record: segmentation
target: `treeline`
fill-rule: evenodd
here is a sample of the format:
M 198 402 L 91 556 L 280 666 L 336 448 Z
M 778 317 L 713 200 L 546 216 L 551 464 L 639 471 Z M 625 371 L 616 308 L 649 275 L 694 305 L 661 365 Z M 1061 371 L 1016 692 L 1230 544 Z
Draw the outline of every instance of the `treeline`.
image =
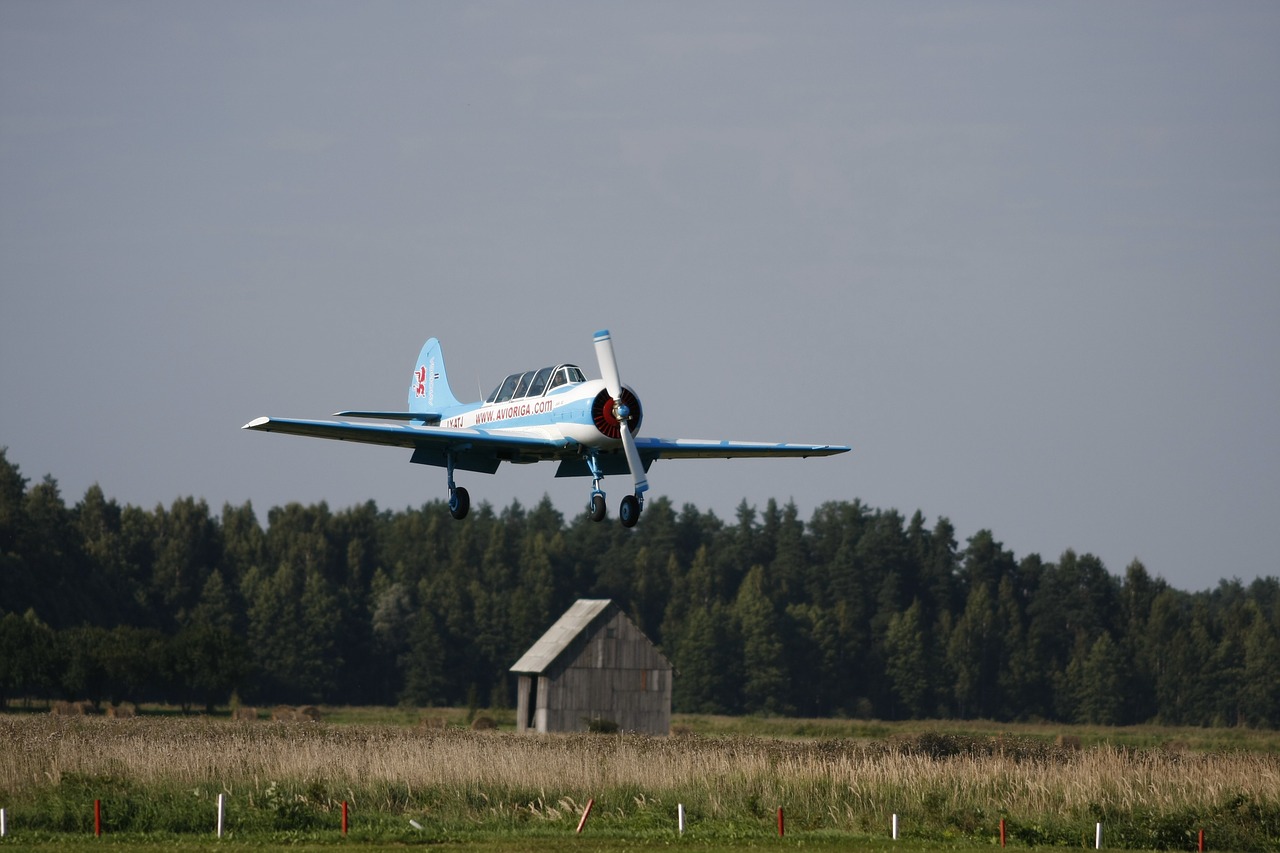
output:
M 563 517 L 546 499 L 532 508 L 479 505 L 464 522 L 453 521 L 443 501 L 396 513 L 367 504 L 334 512 L 324 504 L 270 509 L 264 526 L 248 503 L 213 514 L 203 500 L 186 498 L 149 510 L 109 500 L 97 485 L 69 508 L 52 478 L 31 484 L 0 449 L 0 702 L 18 697 L 177 702 L 187 706 L 225 703 L 233 692 L 246 702 L 507 706 L 515 687 L 507 669 L 577 597 L 616 599 L 676 665 L 675 710 L 690 712 L 1059 720 L 1065 722 L 1275 726 L 1280 723 L 1280 580 L 1223 581 L 1212 592 L 1179 592 L 1135 561 L 1117 578 L 1094 556 L 1067 551 L 1054 563 L 1033 555 L 1018 559 L 985 530 L 959 545 L 950 522 L 871 508 L 857 501 L 823 504 L 806 523 L 792 505 L 740 506 L 733 520 L 652 498 L 635 530 Z

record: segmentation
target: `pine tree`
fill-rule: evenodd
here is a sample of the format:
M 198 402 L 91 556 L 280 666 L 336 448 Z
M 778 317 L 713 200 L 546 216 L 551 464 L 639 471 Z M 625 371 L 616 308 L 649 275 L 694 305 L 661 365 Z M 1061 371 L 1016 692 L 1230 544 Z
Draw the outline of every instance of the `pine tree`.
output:
M 744 579 L 735 604 L 734 610 L 742 641 L 742 697 L 744 710 L 749 713 L 788 714 L 794 709 L 790 701 L 790 687 L 778 615 L 765 593 L 765 575 L 763 567 L 757 565 L 750 570 Z
M 742 646 L 731 608 L 716 601 L 707 606 L 696 606 L 689 613 L 673 662 L 680 675 L 674 681 L 673 710 L 690 713 L 736 713 L 742 709 L 739 688 L 741 676 Z
M 930 658 L 922 623 L 922 605 L 917 598 L 907 610 L 891 617 L 886 636 L 886 673 L 892 685 L 895 697 L 901 708 L 901 716 L 917 719 L 928 716 L 932 708 L 931 695 L 932 691 Z
M 1280 633 L 1274 615 L 1271 619 L 1254 598 L 1249 602 L 1250 624 L 1244 639 L 1243 685 L 1241 700 L 1241 714 L 1245 723 L 1250 726 L 1273 728 L 1280 727 Z
M 971 588 L 964 611 L 951 633 L 947 659 L 954 678 L 954 696 L 961 718 L 992 717 L 998 704 L 997 666 L 1000 656 L 1000 640 L 996 627 L 995 605 L 986 584 L 978 583 Z
M 1082 666 L 1076 705 L 1077 719 L 1082 722 L 1101 725 L 1117 725 L 1123 722 L 1124 688 L 1128 680 L 1120 650 L 1108 633 L 1103 633 L 1094 641 Z

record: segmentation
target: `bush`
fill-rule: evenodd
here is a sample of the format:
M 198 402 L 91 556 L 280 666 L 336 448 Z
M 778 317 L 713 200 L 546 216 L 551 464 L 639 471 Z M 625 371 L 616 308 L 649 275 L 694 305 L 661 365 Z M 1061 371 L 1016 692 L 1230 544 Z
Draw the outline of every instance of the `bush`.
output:
M 583 721 L 586 726 L 588 732 L 596 734 L 615 734 L 619 732 L 619 724 L 612 720 L 596 717 L 598 718 L 583 718 Z

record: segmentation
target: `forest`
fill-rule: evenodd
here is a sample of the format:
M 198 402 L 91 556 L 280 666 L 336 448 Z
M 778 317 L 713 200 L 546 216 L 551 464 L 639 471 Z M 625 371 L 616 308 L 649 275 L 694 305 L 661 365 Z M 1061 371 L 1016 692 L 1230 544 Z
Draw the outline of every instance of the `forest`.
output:
M 236 698 L 247 703 L 509 707 L 515 688 L 508 669 L 575 599 L 615 599 L 674 664 L 676 712 L 881 718 L 974 718 L 1104 724 L 1143 723 L 1275 727 L 1280 724 L 1280 581 L 1272 577 L 1192 593 L 1174 589 L 1136 560 L 1114 576 L 1096 556 L 1067 550 L 1054 561 L 1012 554 L 986 529 L 960 544 L 949 520 L 867 506 L 857 499 L 823 504 L 805 522 L 793 504 L 740 505 L 731 520 L 654 497 L 636 529 L 564 516 L 545 498 L 533 507 L 478 505 L 464 522 L 454 522 L 442 500 L 395 512 L 369 503 L 342 509 L 293 503 L 267 510 L 264 521 L 249 503 L 212 512 L 204 500 L 188 497 L 149 510 L 112 501 L 97 484 L 69 507 L 51 476 L 31 483 L 0 448 L 0 703 L 57 698 L 167 703 L 207 709 Z

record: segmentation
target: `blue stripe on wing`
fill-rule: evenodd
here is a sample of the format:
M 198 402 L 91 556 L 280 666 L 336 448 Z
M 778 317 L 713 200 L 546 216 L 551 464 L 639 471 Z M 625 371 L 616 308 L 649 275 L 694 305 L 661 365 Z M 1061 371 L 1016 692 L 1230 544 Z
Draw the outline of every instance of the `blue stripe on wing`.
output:
M 712 440 L 645 438 L 638 437 L 635 441 L 642 457 L 650 459 L 703 458 L 797 457 L 827 456 L 851 451 L 849 446 Z

